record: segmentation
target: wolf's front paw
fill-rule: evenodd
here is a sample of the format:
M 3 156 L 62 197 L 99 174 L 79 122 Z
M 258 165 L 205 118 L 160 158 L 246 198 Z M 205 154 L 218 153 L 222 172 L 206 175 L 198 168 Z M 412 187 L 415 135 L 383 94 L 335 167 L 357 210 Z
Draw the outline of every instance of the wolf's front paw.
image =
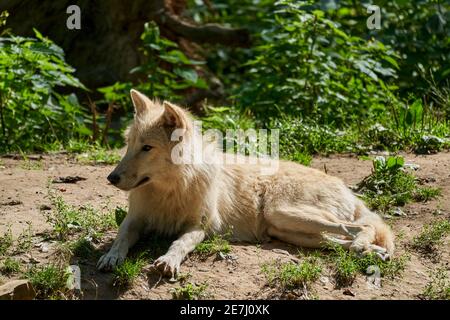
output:
M 118 265 L 122 264 L 125 259 L 125 256 L 123 256 L 116 250 L 110 250 L 109 252 L 101 257 L 98 262 L 97 265 L 98 270 L 106 271 L 110 271 L 114 269 Z
M 174 278 L 178 271 L 180 267 L 180 259 L 173 255 L 169 255 L 167 254 L 165 255 L 160 257 L 153 263 L 152 268 L 153 269 L 158 271 L 164 275 L 165 276 L 169 277 Z

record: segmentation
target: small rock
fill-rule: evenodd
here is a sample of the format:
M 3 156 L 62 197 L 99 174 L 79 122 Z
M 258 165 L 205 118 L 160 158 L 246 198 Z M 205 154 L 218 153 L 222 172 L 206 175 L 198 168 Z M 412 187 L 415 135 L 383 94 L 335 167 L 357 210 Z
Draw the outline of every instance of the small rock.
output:
M 219 251 L 216 255 L 216 259 L 219 260 L 226 260 L 226 257 L 224 253 L 220 252 Z
M 43 253 L 47 253 L 49 251 L 48 244 L 44 243 L 42 243 L 40 249 L 41 252 Z
M 404 166 L 406 168 L 408 168 L 412 170 L 416 171 L 420 169 L 420 166 L 417 164 L 409 163 L 405 163 Z
M 1 286 L 0 287 L 0 300 L 30 300 L 35 299 L 36 293 L 32 285 L 26 280 L 14 280 Z
M 323 276 L 321 277 L 320 277 L 319 281 L 324 285 L 326 285 L 330 283 L 329 279 L 328 278 L 328 277 Z
M 77 181 L 82 181 L 86 180 L 86 178 L 78 176 L 63 176 L 65 177 L 60 177 L 53 179 L 52 183 L 69 183 L 73 184 L 79 182 Z

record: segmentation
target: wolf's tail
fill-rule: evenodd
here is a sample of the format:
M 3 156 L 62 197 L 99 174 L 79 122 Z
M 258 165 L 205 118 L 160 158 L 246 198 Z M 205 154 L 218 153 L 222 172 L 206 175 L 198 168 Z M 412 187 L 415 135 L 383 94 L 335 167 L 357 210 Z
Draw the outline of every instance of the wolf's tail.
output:
M 395 248 L 394 241 L 394 235 L 390 227 L 384 222 L 380 216 L 375 213 L 371 211 L 361 202 L 357 208 L 357 214 L 355 222 L 363 224 L 371 225 L 375 230 L 375 237 L 374 244 L 382 247 L 386 249 L 389 255 L 392 256 L 394 252 Z

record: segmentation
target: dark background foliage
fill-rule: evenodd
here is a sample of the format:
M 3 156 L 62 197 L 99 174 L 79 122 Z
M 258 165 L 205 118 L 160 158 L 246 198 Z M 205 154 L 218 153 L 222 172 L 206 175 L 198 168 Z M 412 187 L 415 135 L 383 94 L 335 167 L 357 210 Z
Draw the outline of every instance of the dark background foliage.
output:
M 450 66 L 450 4 L 445 1 L 431 0 L 409 1 L 402 0 L 384 1 L 323 0 L 319 1 L 230 0 L 82 1 L 63 1 L 1 0 L 0 80 L 1 152 L 53 150 L 73 146 L 74 142 L 109 147 L 122 145 L 121 132 L 133 115 L 128 95 L 130 88 L 137 88 L 153 98 L 166 99 L 187 106 L 204 121 L 205 127 L 225 128 L 276 127 L 283 131 L 281 149 L 284 157 L 306 163 L 310 154 L 348 151 L 363 152 L 374 149 L 412 149 L 418 152 L 432 152 L 448 146 L 450 110 L 449 86 Z M 66 7 L 76 3 L 81 9 L 81 30 L 68 30 Z M 371 13 L 366 10 L 371 3 L 381 8 L 381 29 L 369 30 L 366 22 Z

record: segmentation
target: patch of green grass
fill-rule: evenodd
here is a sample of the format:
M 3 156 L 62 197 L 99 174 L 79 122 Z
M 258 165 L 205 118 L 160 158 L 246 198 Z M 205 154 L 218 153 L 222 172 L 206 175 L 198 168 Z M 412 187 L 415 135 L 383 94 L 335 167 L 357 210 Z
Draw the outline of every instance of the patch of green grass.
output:
M 114 213 L 115 217 L 115 221 L 118 227 L 119 227 L 125 218 L 127 214 L 127 210 L 119 206 L 115 208 Z
M 140 274 L 142 269 L 145 264 L 145 261 L 141 255 L 136 258 L 126 258 L 123 264 L 115 268 L 113 272 L 114 278 L 113 282 L 114 286 L 122 287 L 126 287 L 132 284 Z
M 430 274 L 431 279 L 420 296 L 422 298 L 430 300 L 450 300 L 450 281 L 448 273 L 444 266 L 438 268 Z
M 118 150 L 114 149 L 110 150 L 106 148 L 99 143 L 98 142 L 93 144 L 89 142 L 85 141 L 71 140 L 64 148 L 69 152 L 75 154 L 76 160 L 82 164 L 117 164 L 120 160 L 120 155 L 118 154 Z
M 21 168 L 27 170 L 42 170 L 43 168 L 43 162 L 40 160 L 31 160 L 24 152 L 20 151 L 22 158 L 23 159 L 20 165 Z
M 51 264 L 44 266 L 34 266 L 26 273 L 26 277 L 30 282 L 33 286 L 36 291 L 37 296 L 35 297 L 42 299 L 58 299 L 62 297 L 67 290 L 66 285 L 70 275 L 67 270 L 55 265 Z
M 12 246 L 13 244 L 13 239 L 12 232 L 10 226 L 9 226 L 5 233 L 1 236 L 0 237 L 0 256 L 2 256 L 6 254 Z
M 437 247 L 443 244 L 444 237 L 450 234 L 450 221 L 444 219 L 435 221 L 428 225 L 424 226 L 421 232 L 418 236 L 414 237 L 412 243 L 413 248 L 420 251 L 428 253 L 433 252 L 437 249 Z
M 21 266 L 20 262 L 12 258 L 8 257 L 3 262 L 0 268 L 0 272 L 5 275 L 17 274 L 18 273 L 21 271 Z
M 279 138 L 280 156 L 286 159 L 301 162 L 299 163 L 308 164 L 309 155 L 318 153 L 325 154 L 340 152 L 348 152 L 354 150 L 356 137 L 354 132 L 350 129 L 346 131 L 341 131 L 331 126 L 322 124 L 318 124 L 310 119 L 303 119 L 284 114 L 279 117 L 271 119 L 267 126 L 272 129 L 280 129 L 281 134 Z
M 442 191 L 440 188 L 434 187 L 422 187 L 417 190 L 414 194 L 414 200 L 418 202 L 426 202 L 430 200 L 438 197 L 441 196 Z
M 191 283 L 187 283 L 178 288 L 174 288 L 171 290 L 173 299 L 178 300 L 198 300 L 203 299 L 207 297 L 206 292 L 206 291 L 208 287 L 207 283 L 203 283 L 198 285 L 196 284 Z
M 22 169 L 29 170 L 43 170 L 43 162 L 40 160 L 35 161 L 33 160 L 32 160 L 27 159 L 23 160 L 20 166 Z
M 376 266 L 379 268 L 381 277 L 389 277 L 393 278 L 400 275 L 405 269 L 407 261 L 409 261 L 409 257 L 407 254 L 392 258 L 390 260 L 384 261 L 374 254 L 368 254 L 363 256 L 359 256 L 354 252 L 344 249 L 341 245 L 329 244 L 330 254 L 328 255 L 328 259 L 332 266 L 335 280 L 338 287 L 348 286 L 352 284 L 356 277 L 360 273 L 365 273 L 370 266 Z
M 335 281 L 337 286 L 340 287 L 350 286 L 352 284 L 361 268 L 358 263 L 358 259 L 350 252 L 339 246 L 335 246 L 332 250 L 332 255 L 330 256 L 330 260 L 332 264 L 333 273 Z
M 214 235 L 208 239 L 197 245 L 194 252 L 198 254 L 203 258 L 205 258 L 212 255 L 220 252 L 226 254 L 227 254 L 231 251 L 231 247 L 228 241 L 225 239 L 226 235 L 225 236 L 214 234 L 216 235 Z
M 87 152 L 81 154 L 76 157 L 77 161 L 83 164 L 102 164 L 109 165 L 116 164 L 120 161 L 121 157 L 116 150 L 107 150 L 103 148 L 95 148 L 97 149 L 92 149 Z
M 363 198 L 371 209 L 377 210 L 384 214 L 389 213 L 395 206 L 403 206 L 412 201 L 427 201 L 440 195 L 440 189 L 431 187 L 419 187 L 416 178 L 405 169 L 403 157 L 399 156 L 385 158 L 383 157 L 376 157 L 373 161 L 373 170 L 372 174 L 365 178 L 358 186 L 358 191 L 363 194 Z
M 299 163 L 303 165 L 308 166 L 310 165 L 313 158 L 310 154 L 298 151 L 294 151 L 296 152 L 291 153 L 288 155 L 284 156 L 285 159 Z
M 73 256 L 84 259 L 89 259 L 94 257 L 99 258 L 100 256 L 100 252 L 93 246 L 92 242 L 85 238 L 81 238 L 71 243 L 70 242 L 69 248 Z
M 317 257 L 308 257 L 300 263 L 289 262 L 281 264 L 276 262 L 269 264 L 264 264 L 262 267 L 262 271 L 265 275 L 270 286 L 279 287 L 283 290 L 304 289 L 308 288 L 312 283 L 318 279 L 322 271 L 322 268 Z
M 88 206 L 76 208 L 66 203 L 61 196 L 52 196 L 51 197 L 54 209 L 45 213 L 47 216 L 47 221 L 53 226 L 52 235 L 62 241 L 66 241 L 70 235 L 79 234 L 86 237 L 90 237 L 95 240 L 100 238 L 104 231 L 116 227 L 116 223 L 113 214 L 109 212 L 105 213 Z

